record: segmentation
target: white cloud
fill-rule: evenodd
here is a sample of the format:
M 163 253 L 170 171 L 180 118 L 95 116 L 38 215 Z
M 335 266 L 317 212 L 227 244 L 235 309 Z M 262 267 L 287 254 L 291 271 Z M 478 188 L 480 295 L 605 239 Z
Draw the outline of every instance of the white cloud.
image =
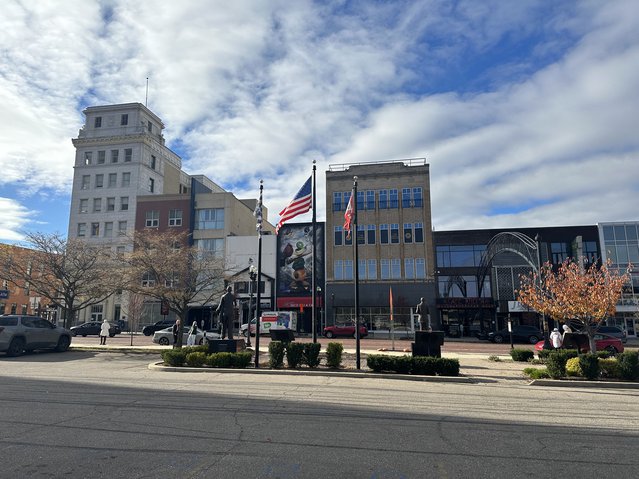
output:
M 0 240 L 14 242 L 22 240 L 24 236 L 19 232 L 31 221 L 36 212 L 30 211 L 25 207 L 13 199 L 0 197 L 0 210 L 2 213 L 0 216 Z

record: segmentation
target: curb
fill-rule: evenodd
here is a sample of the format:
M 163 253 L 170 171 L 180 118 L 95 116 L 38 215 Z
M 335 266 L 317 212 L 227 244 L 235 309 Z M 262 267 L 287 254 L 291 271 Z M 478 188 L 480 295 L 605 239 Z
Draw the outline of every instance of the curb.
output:
M 336 371 L 314 370 L 259 369 L 198 368 L 188 367 L 178 367 L 164 366 L 162 361 L 150 363 L 148 369 L 157 371 L 172 372 L 220 373 L 229 373 L 271 375 L 311 376 L 340 377 L 366 379 L 372 378 L 417 381 L 430 382 L 438 382 L 470 384 L 474 383 L 473 379 L 469 377 L 429 376 L 406 375 L 398 374 L 377 373 L 364 371 Z
M 639 389 L 639 383 L 627 382 L 595 381 L 571 380 L 559 380 L 537 379 L 530 382 L 529 385 L 534 386 L 566 387 L 594 388 L 613 389 Z
M 68 351 L 89 351 L 112 352 L 137 353 L 143 354 L 147 354 L 151 353 L 155 354 L 161 352 L 161 350 L 155 349 L 146 349 L 138 347 L 122 347 L 116 348 L 112 347 L 88 346 L 71 346 Z

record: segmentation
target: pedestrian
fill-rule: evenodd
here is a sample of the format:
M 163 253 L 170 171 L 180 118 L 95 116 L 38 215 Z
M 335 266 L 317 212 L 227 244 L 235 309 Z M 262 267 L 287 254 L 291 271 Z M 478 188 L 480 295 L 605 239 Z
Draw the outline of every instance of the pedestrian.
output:
M 100 345 L 106 345 L 106 341 L 108 336 L 110 332 L 110 325 L 106 319 L 104 319 L 100 330 Z
M 178 317 L 172 327 L 172 332 L 174 340 L 174 347 L 176 346 L 178 342 L 179 334 L 181 334 L 181 321 Z
M 196 321 L 193 321 L 191 328 L 190 328 L 187 340 L 187 346 L 193 346 L 196 344 L 197 330 L 197 325 Z
M 567 334 L 569 334 L 573 332 L 571 328 L 566 324 L 563 325 L 562 343 L 565 336 Z
M 234 303 L 234 297 L 232 291 L 232 287 L 228 285 L 226 293 L 222 297 L 215 313 L 219 313 L 220 322 L 222 327 L 222 333 L 221 338 L 223 339 L 226 337 L 232 340 L 233 336 Z
M 553 348 L 558 349 L 562 346 L 562 334 L 560 333 L 559 332 L 558 328 L 554 328 L 551 334 L 550 333 L 550 338 Z

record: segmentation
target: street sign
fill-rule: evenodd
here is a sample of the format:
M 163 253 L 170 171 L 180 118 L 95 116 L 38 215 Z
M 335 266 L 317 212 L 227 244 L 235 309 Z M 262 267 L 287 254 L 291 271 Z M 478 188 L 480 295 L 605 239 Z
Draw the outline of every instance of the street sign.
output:
M 0 299 L 8 299 L 9 297 L 9 290 L 0 290 Z

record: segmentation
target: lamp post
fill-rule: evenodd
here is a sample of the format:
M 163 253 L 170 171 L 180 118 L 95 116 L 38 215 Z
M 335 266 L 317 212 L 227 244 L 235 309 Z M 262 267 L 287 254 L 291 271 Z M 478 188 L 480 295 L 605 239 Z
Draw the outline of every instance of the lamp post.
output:
M 247 320 L 247 329 L 246 346 L 251 348 L 250 335 L 250 326 L 252 318 L 252 309 L 253 287 L 253 283 L 255 282 L 257 275 L 257 268 L 253 264 L 253 260 L 249 258 L 249 279 L 250 277 L 249 286 L 249 312 Z
M 322 289 L 319 285 L 316 287 L 317 295 L 320 299 L 321 304 L 320 311 L 319 330 L 323 332 L 322 324 L 322 320 L 324 316 L 322 313 L 322 311 L 324 307 L 324 302 L 322 296 L 321 297 Z
M 536 244 L 537 254 L 538 277 L 539 287 L 541 288 L 542 284 L 541 271 L 541 255 L 540 251 L 541 245 L 541 235 L 537 234 L 534 239 Z M 544 338 L 544 342 L 543 349 L 552 349 L 549 339 L 548 326 L 544 312 L 542 310 L 542 325 Z

